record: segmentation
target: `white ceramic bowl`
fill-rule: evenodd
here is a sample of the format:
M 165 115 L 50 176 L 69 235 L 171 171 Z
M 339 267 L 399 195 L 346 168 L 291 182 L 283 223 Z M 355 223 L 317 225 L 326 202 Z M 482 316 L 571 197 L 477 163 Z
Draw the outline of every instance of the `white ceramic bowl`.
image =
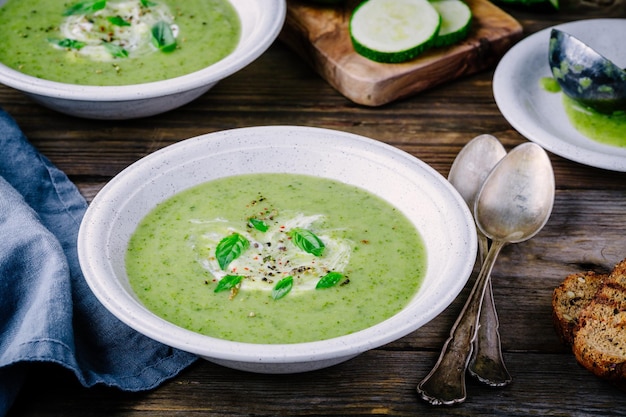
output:
M 86 86 L 49 81 L 24 74 L 10 68 L 0 63 L 0 83 L 21 91 L 36 102 L 57 111 L 75 116 L 94 119 L 129 119 L 149 116 L 165 112 L 181 106 L 199 97 L 221 80 L 240 70 L 258 58 L 274 41 L 282 28 L 286 14 L 286 0 L 229 0 L 237 11 L 241 21 L 241 39 L 235 50 L 222 60 L 204 69 L 182 76 L 162 81 L 141 84 L 121 86 Z M 0 0 L 1 8 L 7 0 Z
M 160 150 L 136 162 L 110 181 L 93 200 L 82 222 L 78 240 L 79 259 L 87 282 L 102 304 L 122 321 L 138 331 L 165 344 L 194 353 L 213 362 L 237 369 L 263 373 L 291 373 L 318 369 L 338 363 L 409 334 L 427 323 L 447 307 L 463 288 L 471 273 L 475 261 L 477 246 L 475 225 L 465 202 L 447 180 L 426 164 L 409 154 L 378 141 L 343 132 L 307 127 L 270 126 L 228 130 L 185 140 Z M 427 254 L 427 270 L 422 284 L 416 295 L 404 309 L 389 319 L 359 332 L 327 340 L 294 344 L 249 344 L 217 339 L 180 328 L 156 316 L 143 306 L 130 288 L 125 270 L 124 259 L 127 244 L 138 223 L 155 205 L 182 190 L 203 182 L 226 176 L 262 172 L 310 174 L 333 179 L 364 188 L 390 202 L 403 212 L 419 230 L 425 242 Z

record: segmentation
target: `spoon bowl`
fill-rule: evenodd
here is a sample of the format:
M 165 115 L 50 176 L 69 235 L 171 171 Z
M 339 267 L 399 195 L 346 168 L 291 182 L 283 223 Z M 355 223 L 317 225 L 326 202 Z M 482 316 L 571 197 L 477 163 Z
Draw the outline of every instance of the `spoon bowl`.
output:
M 555 188 L 555 182 L 552 166 L 546 152 L 538 145 L 529 142 L 518 146 L 505 157 L 491 172 L 485 181 L 476 200 L 474 210 L 476 223 L 480 231 L 486 236 L 494 241 L 504 241 L 508 243 L 517 243 L 530 239 L 541 230 L 549 218 L 553 207 Z
M 609 114 L 621 110 L 626 110 L 626 71 L 575 37 L 557 29 L 552 29 L 549 47 L 549 63 L 553 76 L 559 84 L 564 94 L 576 101 L 601 113 Z
M 475 200 L 483 183 L 493 168 L 505 155 L 506 151 L 498 139 L 491 135 L 487 134 L 483 134 L 475 137 L 462 148 L 455 159 L 450 169 L 448 180 L 455 188 L 467 203 L 471 209 L 474 205 Z

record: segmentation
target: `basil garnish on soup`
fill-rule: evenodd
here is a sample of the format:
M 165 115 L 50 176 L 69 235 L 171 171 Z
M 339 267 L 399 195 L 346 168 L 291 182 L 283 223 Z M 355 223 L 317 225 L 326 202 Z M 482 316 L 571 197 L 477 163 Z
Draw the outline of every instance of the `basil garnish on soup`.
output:
M 60 27 L 62 33 L 68 41 L 79 42 L 88 48 L 73 48 L 82 49 L 81 54 L 95 61 L 104 61 L 123 58 L 138 57 L 154 52 L 173 52 L 177 46 L 176 38 L 178 30 L 174 16 L 165 4 L 142 0 L 125 0 L 123 1 L 89 1 L 77 3 L 71 6 L 63 13 L 64 19 Z M 58 42 L 56 45 L 62 47 Z

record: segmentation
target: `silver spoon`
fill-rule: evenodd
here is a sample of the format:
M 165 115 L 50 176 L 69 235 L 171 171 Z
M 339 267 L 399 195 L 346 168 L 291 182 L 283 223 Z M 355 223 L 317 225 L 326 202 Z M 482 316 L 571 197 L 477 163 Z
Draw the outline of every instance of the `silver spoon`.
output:
M 423 399 L 434 405 L 462 403 L 466 398 L 465 373 L 471 352 L 471 345 L 475 335 L 485 289 L 496 258 L 505 244 L 522 242 L 531 238 L 538 233 L 549 219 L 554 202 L 555 188 L 553 169 L 546 152 L 539 146 L 533 143 L 525 143 L 515 148 L 499 162 L 486 179 L 476 200 L 474 210 L 476 222 L 479 229 L 486 237 L 492 240 L 491 246 L 467 301 L 450 332 L 450 336 L 444 345 L 440 356 L 432 371 L 417 385 L 417 390 Z
M 476 337 L 473 344 L 472 353 L 468 368 L 470 373 L 482 382 L 492 386 L 503 386 L 511 382 L 511 377 L 507 370 L 502 356 L 499 329 L 499 323 L 492 292 L 491 280 L 488 276 L 483 300 Z M 472 210 L 478 193 L 488 175 L 497 163 L 506 155 L 506 151 L 497 138 L 491 135 L 485 134 L 476 137 L 467 143 L 459 153 L 452 164 L 448 177 L 449 181 L 459 192 Z M 477 229 L 479 248 L 479 259 L 482 266 L 489 248 L 489 243 L 487 237 Z
M 557 29 L 552 29 L 549 46 L 549 64 L 553 75 L 565 95 L 599 112 L 610 114 L 617 110 L 626 110 L 626 71 L 621 68 L 575 37 Z

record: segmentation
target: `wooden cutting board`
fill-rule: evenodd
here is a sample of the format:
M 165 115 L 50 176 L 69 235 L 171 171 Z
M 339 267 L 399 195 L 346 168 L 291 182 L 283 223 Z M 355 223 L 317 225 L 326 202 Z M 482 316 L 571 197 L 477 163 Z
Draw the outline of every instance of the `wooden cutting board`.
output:
M 379 106 L 406 97 L 448 81 L 494 66 L 509 48 L 522 37 L 522 26 L 515 19 L 487 0 L 466 0 L 473 14 L 472 28 L 468 39 L 449 47 L 432 49 L 411 61 L 399 64 L 384 64 L 375 62 L 358 55 L 354 50 L 350 39 L 348 26 L 351 13 L 360 0 L 346 0 L 345 4 L 337 6 L 320 6 L 306 0 L 288 0 L 286 22 L 279 38 L 311 65 L 328 83 L 353 102 L 369 106 Z

